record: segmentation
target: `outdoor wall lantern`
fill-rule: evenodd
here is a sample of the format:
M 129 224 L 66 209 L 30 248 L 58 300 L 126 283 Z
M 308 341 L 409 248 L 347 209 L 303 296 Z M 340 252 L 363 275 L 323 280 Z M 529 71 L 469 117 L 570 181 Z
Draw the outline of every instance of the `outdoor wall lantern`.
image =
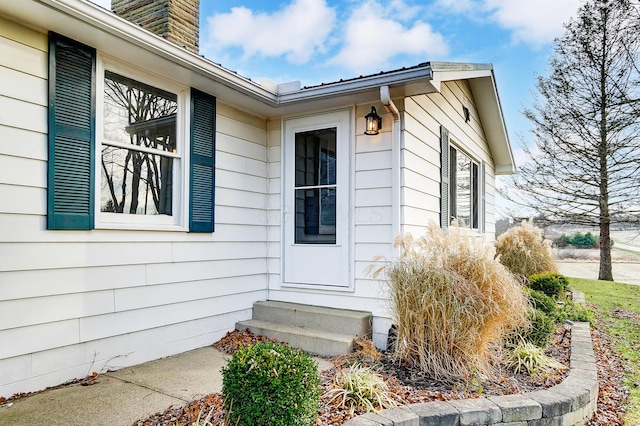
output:
M 376 109 L 373 105 L 371 108 L 371 112 L 365 115 L 366 125 L 366 129 L 364 133 L 367 135 L 377 135 L 382 126 L 382 119 L 377 113 Z

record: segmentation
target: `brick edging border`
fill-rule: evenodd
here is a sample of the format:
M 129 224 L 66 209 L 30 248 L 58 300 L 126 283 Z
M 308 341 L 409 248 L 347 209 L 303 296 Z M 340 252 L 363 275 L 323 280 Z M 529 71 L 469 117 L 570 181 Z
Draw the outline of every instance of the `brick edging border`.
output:
M 460 426 L 483 425 L 536 426 L 572 426 L 583 425 L 596 411 L 598 392 L 597 370 L 589 323 L 577 322 L 572 325 L 570 364 L 570 371 L 564 381 L 548 389 L 514 395 L 494 396 L 485 398 L 429 402 L 366 413 L 344 423 L 344 426 Z M 584 294 L 575 291 L 572 298 L 579 303 L 584 303 Z

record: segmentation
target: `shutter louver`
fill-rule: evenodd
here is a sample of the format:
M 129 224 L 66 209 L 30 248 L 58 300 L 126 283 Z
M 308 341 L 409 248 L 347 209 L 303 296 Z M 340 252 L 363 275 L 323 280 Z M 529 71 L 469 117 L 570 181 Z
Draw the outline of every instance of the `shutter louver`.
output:
M 486 163 L 482 161 L 480 170 L 481 188 L 481 192 L 479 196 L 480 201 L 481 205 L 480 209 L 481 213 L 480 218 L 480 230 L 483 234 L 486 230 Z
M 441 207 L 440 211 L 441 219 L 441 226 L 445 231 L 449 226 L 450 221 L 449 200 L 449 179 L 450 173 L 449 150 L 449 133 L 445 127 L 441 125 L 441 129 L 440 145 L 441 153 L 440 157 L 441 161 L 441 183 L 440 187 L 441 193 Z
M 216 98 L 192 88 L 191 99 L 191 134 L 190 181 L 189 224 L 189 232 L 214 232 L 214 218 L 215 158 L 215 136 Z
M 95 50 L 89 47 L 50 32 L 49 43 L 49 121 L 48 144 L 49 155 L 48 164 L 48 210 L 47 223 L 48 229 L 64 229 L 87 230 L 93 228 L 94 216 L 93 190 L 94 186 L 95 92 Z

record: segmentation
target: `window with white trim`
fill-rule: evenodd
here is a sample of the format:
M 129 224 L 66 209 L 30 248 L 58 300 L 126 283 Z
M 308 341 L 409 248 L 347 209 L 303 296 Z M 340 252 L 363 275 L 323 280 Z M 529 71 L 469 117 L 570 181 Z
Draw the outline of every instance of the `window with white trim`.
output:
M 54 33 L 49 34 L 49 148 L 47 205 L 47 229 L 88 230 L 97 227 L 137 229 L 184 230 L 192 232 L 213 232 L 215 161 L 215 138 L 216 98 L 210 95 L 136 70 L 131 66 L 100 59 L 95 49 Z
M 186 88 L 177 87 L 155 79 L 148 85 L 149 79 L 131 72 L 127 75 L 109 70 L 109 64 L 105 63 L 98 99 L 98 123 L 100 148 L 99 155 L 99 210 L 98 225 L 136 224 L 185 226 L 182 211 L 181 189 L 185 179 L 181 166 L 184 153 L 184 116 Z
M 463 152 L 450 144 L 449 149 L 449 214 L 451 218 L 457 220 L 459 226 L 474 229 L 480 229 L 480 181 L 479 164 Z

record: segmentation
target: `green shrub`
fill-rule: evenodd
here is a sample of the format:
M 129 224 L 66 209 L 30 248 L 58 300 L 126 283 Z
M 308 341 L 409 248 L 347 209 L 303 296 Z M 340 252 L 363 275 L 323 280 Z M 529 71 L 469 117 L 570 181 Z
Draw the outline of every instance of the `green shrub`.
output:
M 569 236 L 563 234 L 554 240 L 554 244 L 559 248 L 563 248 L 568 246 L 572 246 L 578 248 L 597 248 L 599 241 L 599 237 L 594 235 L 589 232 L 585 234 L 580 232 L 576 232 Z
M 539 347 L 545 347 L 548 343 L 555 329 L 555 322 L 553 318 L 538 309 L 532 308 L 528 308 L 527 311 L 528 324 L 507 338 L 507 346 L 513 347 L 519 344 L 519 342 L 523 341 L 534 344 Z
M 296 426 L 309 426 L 316 418 L 320 393 L 320 381 L 315 361 L 307 353 L 286 345 L 269 342 L 259 342 L 252 346 L 240 348 L 222 369 L 223 379 L 223 395 L 225 408 L 229 414 L 230 423 L 235 425 Z
M 599 240 L 600 239 L 589 232 L 585 234 L 579 232 L 575 232 L 569 240 L 569 244 L 573 245 L 574 247 L 583 248 L 595 248 Z
M 527 283 L 528 287 L 534 290 L 542 292 L 548 296 L 557 299 L 562 299 L 568 287 L 568 280 L 565 276 L 555 272 L 547 272 L 549 273 L 535 274 L 530 276 Z
M 562 322 L 566 320 L 574 321 L 579 322 L 588 322 L 593 326 L 595 319 L 595 312 L 591 309 L 581 304 L 570 301 L 558 310 L 556 315 L 557 321 Z
M 540 310 L 549 316 L 554 317 L 558 309 L 557 301 L 553 298 L 540 291 L 528 289 L 527 293 L 529 297 L 531 303 L 534 308 Z
M 447 380 L 467 377 L 474 371 L 489 376 L 493 375 L 497 359 L 493 348 L 502 342 L 505 335 L 526 322 L 527 300 L 513 275 L 495 259 L 493 248 L 481 240 L 456 227 L 450 227 L 447 235 L 436 224 L 430 223 L 426 235 L 414 240 L 410 233 L 396 240 L 396 246 L 402 247 L 398 260 L 377 268 L 371 267 L 373 277 L 384 275 L 387 280 L 391 305 L 391 312 L 396 329 L 395 353 L 397 357 L 418 367 L 432 378 Z
M 528 277 L 534 274 L 546 272 L 553 272 L 557 271 L 557 266 L 550 242 L 543 239 L 542 232 L 539 228 L 535 227 L 531 222 L 523 221 L 521 226 L 511 228 L 499 237 L 495 243 L 496 251 L 500 262 L 504 265 L 515 275 L 524 281 Z

